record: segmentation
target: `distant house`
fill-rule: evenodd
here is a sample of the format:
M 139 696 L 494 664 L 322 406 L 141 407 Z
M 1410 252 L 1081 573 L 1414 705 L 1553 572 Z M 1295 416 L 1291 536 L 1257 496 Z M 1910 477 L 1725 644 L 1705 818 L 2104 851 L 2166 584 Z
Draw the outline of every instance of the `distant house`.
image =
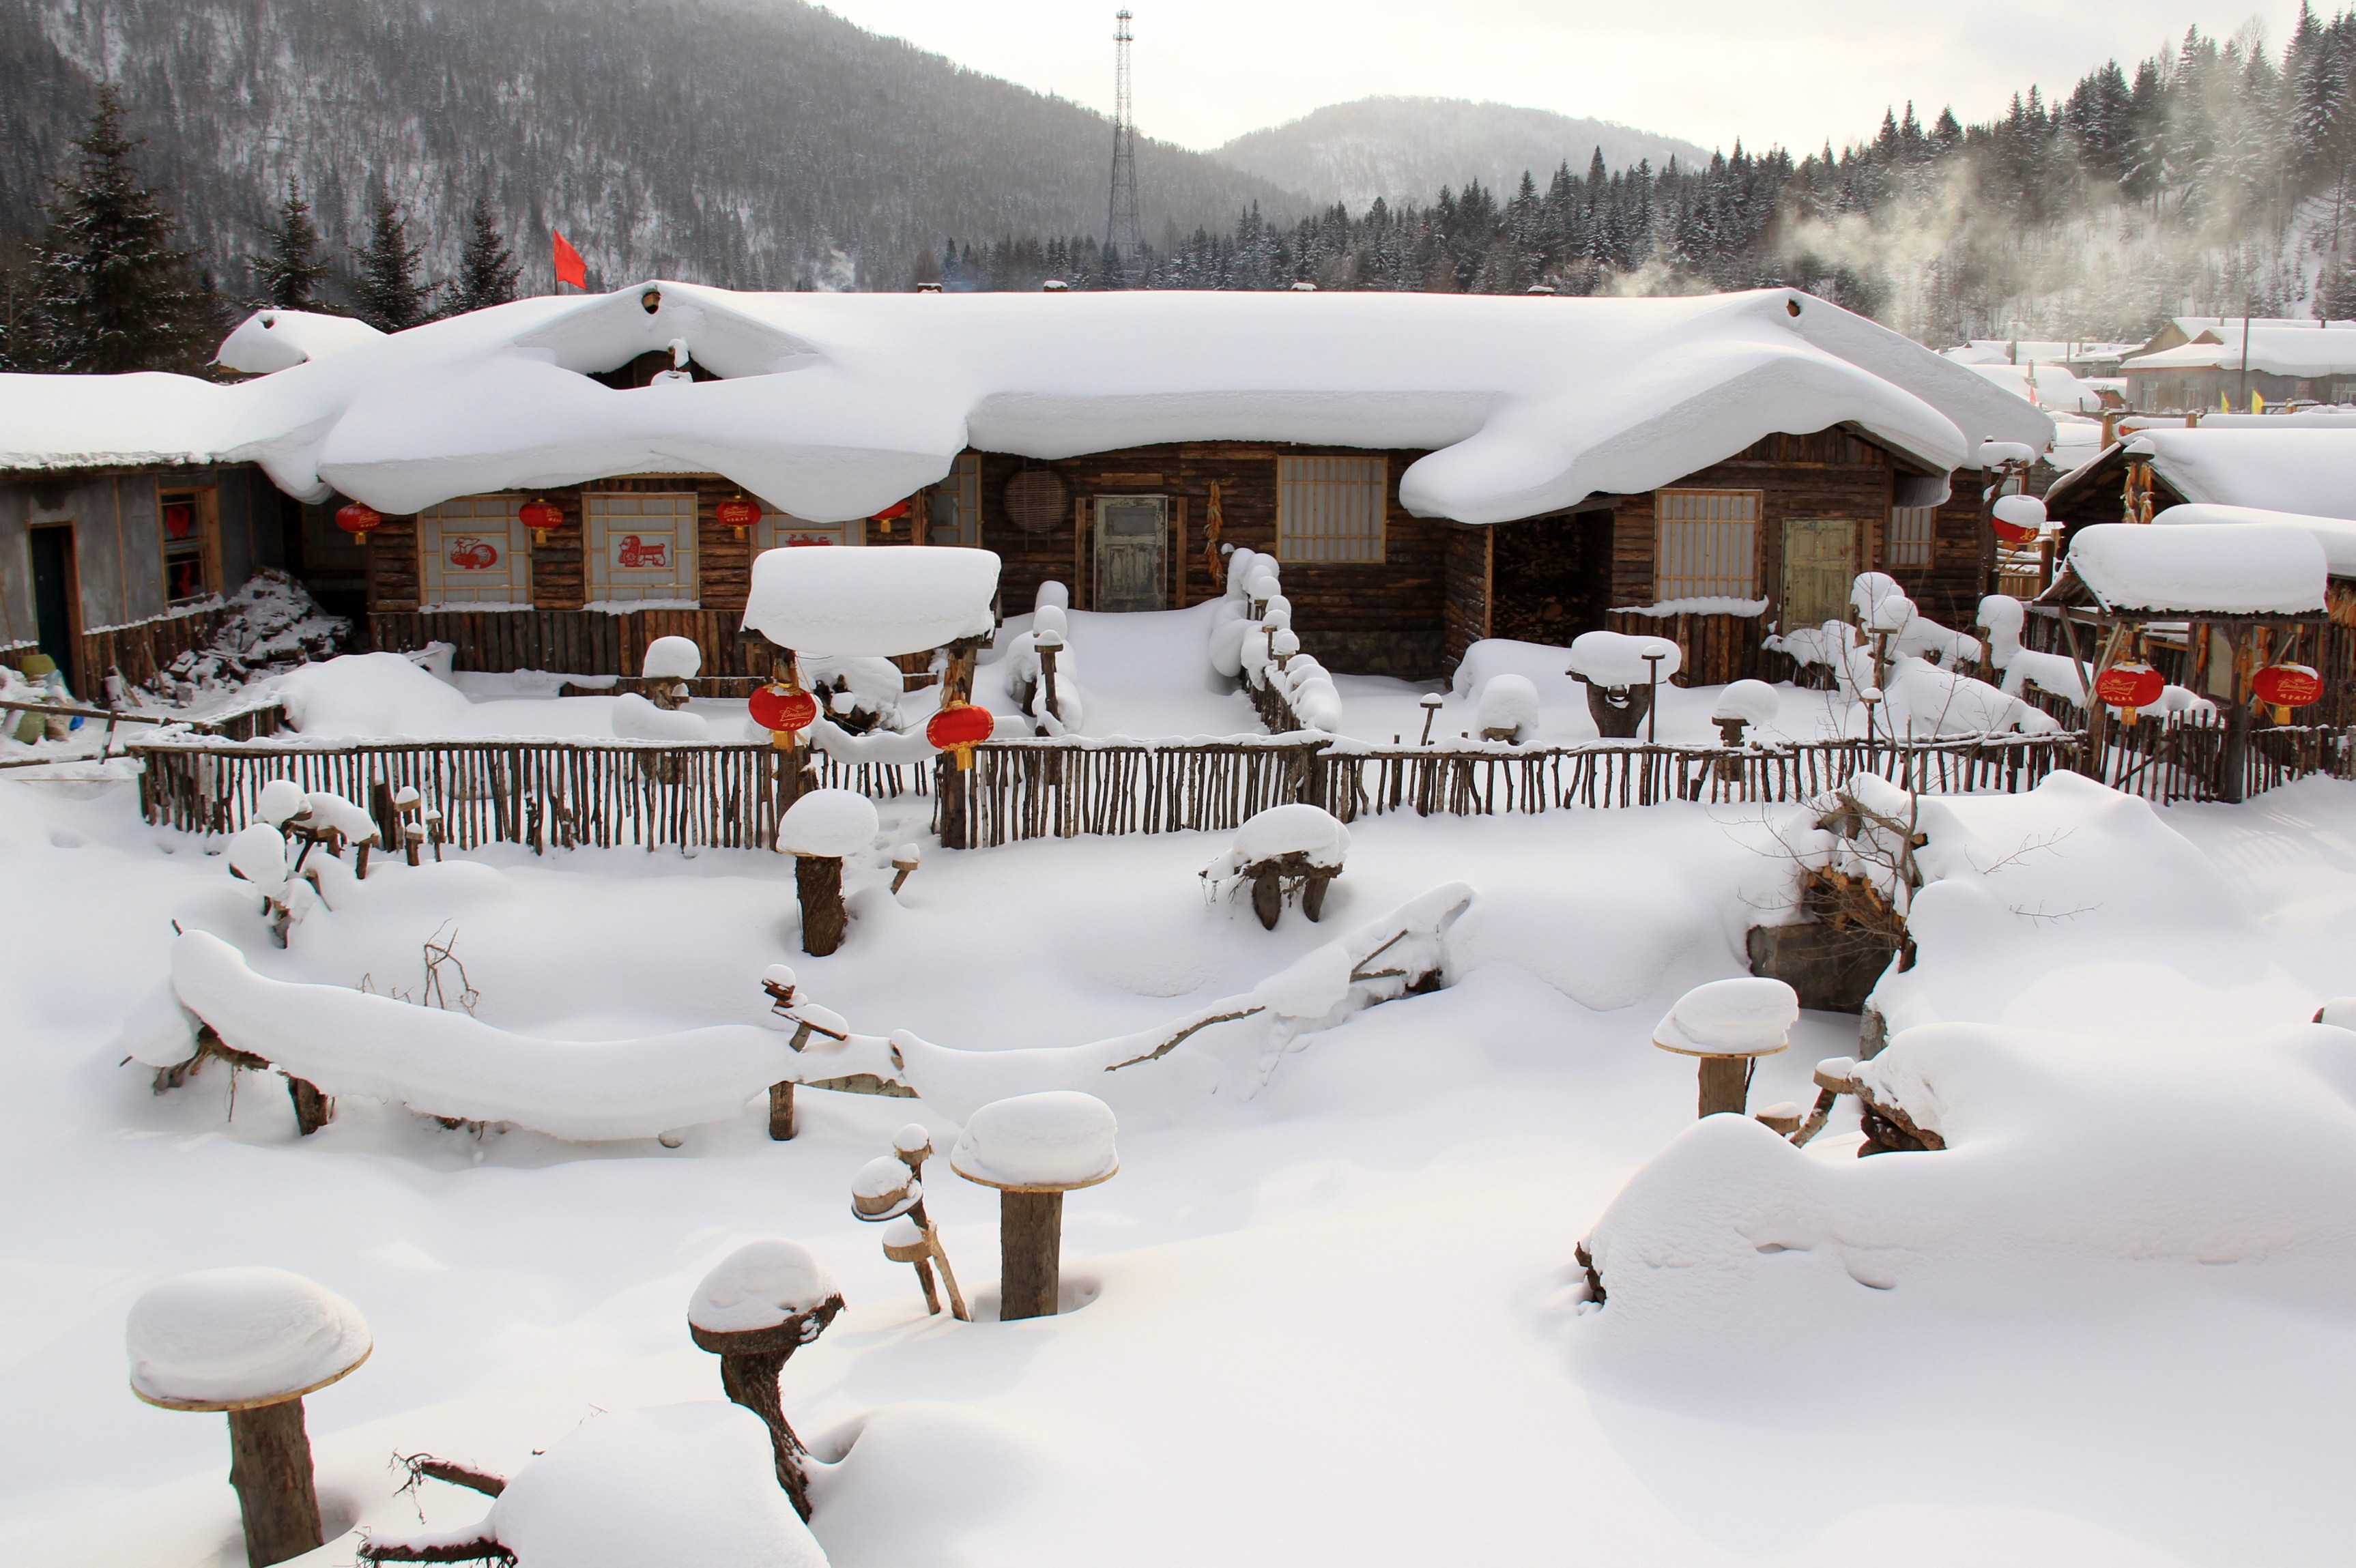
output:
M 1042 581 L 1066 581 L 1077 609 L 1182 608 L 1215 593 L 1223 545 L 1277 555 L 1302 642 L 1339 671 L 1437 677 L 1483 636 L 1553 642 L 1631 618 L 1692 642 L 1697 679 L 1749 673 L 1763 630 L 1842 616 L 1858 570 L 1890 570 L 1932 613 L 1967 617 L 1982 584 L 1981 447 L 1994 441 L 2047 449 L 2052 421 L 2008 391 L 1864 319 L 1791 290 L 1663 301 L 1343 293 L 759 295 L 657 282 L 607 295 L 530 299 L 355 346 L 231 388 L 185 383 L 156 398 L 188 441 L 220 464 L 253 463 L 316 512 L 348 496 L 380 513 L 361 556 L 369 632 L 382 647 L 454 642 L 460 667 L 625 671 L 653 635 L 693 636 L 713 673 L 755 669 L 737 635 L 753 555 L 776 546 L 983 545 L 1001 555 L 1003 609 L 1024 612 Z M 77 389 L 41 450 L 66 463 L 117 439 L 103 389 Z M 51 378 L 0 378 L 0 410 L 48 398 Z M 555 507 L 554 526 L 530 528 L 532 502 Z
M 2176 318 L 2121 362 L 2129 409 L 2140 411 L 2252 411 L 2253 396 L 2273 405 L 2303 400 L 2333 404 L 2356 400 L 2356 323 L 2232 318 Z

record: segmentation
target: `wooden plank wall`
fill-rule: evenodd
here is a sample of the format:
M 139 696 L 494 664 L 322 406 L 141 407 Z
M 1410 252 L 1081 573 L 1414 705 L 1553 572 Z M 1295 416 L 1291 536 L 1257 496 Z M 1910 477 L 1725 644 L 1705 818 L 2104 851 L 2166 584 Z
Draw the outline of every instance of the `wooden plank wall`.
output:
M 1074 521 L 1040 534 L 1025 533 L 1007 520 L 1003 498 L 1008 483 L 1028 464 L 1021 457 L 982 454 L 982 544 L 1001 556 L 1001 604 L 1009 615 L 1030 612 L 1040 581 L 1054 580 L 1071 588 L 1075 608 L 1088 609 L 1093 586 L 1087 578 L 1086 502 L 1100 495 L 1166 495 L 1183 507 L 1183 547 L 1173 549 L 1169 603 L 1196 603 L 1214 592 L 1204 554 L 1205 521 L 1211 483 L 1221 485 L 1224 542 L 1266 551 L 1275 550 L 1277 460 L 1280 455 L 1383 456 L 1387 459 L 1386 560 L 1381 565 L 1285 563 L 1280 573 L 1301 644 L 1334 671 L 1423 678 L 1440 674 L 1445 652 L 1443 600 L 1449 525 L 1411 517 L 1398 505 L 1398 475 L 1422 453 L 1225 442 L 1148 446 L 1037 464 L 1055 470 L 1073 498 Z
M 126 682 L 137 687 L 184 653 L 209 646 L 228 612 L 213 609 L 176 615 L 168 615 L 101 631 L 85 633 L 80 639 L 80 667 L 90 690 L 77 694 L 92 702 L 103 698 L 102 678 L 110 670 L 119 670 Z
M 1444 673 L 1451 674 L 1471 645 L 1492 635 L 1494 529 L 1451 524 L 1444 530 L 1444 594 L 1443 598 Z
M 703 656 L 702 676 L 766 676 L 766 655 L 752 659 L 738 634 L 742 610 L 652 610 L 624 613 L 598 611 L 538 609 L 519 611 L 378 613 L 369 618 L 373 647 L 386 651 L 412 651 L 440 640 L 455 645 L 454 668 L 492 673 L 529 669 L 576 675 L 634 675 L 640 668 L 646 645 L 661 635 L 684 635 L 696 642 Z

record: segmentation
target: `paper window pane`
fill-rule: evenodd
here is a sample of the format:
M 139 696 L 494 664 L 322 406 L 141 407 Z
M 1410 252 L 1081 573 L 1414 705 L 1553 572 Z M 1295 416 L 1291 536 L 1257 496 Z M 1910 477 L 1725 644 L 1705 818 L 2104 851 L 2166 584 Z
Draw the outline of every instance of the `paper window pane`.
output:
M 1662 602 L 1704 597 L 1757 599 L 1757 545 L 1761 496 L 1757 491 L 1664 490 L 1656 493 L 1656 600 Z
M 651 493 L 592 492 L 584 497 L 592 599 L 600 602 L 663 602 L 694 603 L 698 591 L 695 563 L 698 497 L 692 493 Z
M 1892 507 L 1885 542 L 1885 565 L 1893 568 L 1924 568 L 1933 565 L 1937 508 L 1933 507 Z
M 1385 560 L 1385 504 L 1388 464 L 1384 458 L 1333 457 L 1279 458 L 1278 556 L 1280 562 L 1380 563 Z
M 501 605 L 528 607 L 531 600 L 528 536 L 518 517 L 523 497 L 509 495 L 461 497 L 422 511 L 417 518 L 425 607 Z

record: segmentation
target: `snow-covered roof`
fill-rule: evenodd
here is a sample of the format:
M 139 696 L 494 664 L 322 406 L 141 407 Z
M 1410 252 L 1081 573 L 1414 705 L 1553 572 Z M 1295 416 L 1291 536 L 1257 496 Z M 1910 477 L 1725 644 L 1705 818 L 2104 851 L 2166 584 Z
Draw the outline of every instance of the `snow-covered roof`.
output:
M 1963 465 L 1985 440 L 2050 443 L 2051 421 L 2019 400 L 1878 324 L 1789 289 L 1674 299 L 1567 299 L 1364 293 L 965 294 L 745 293 L 659 281 L 604 295 L 531 298 L 421 326 L 226 389 L 176 378 L 0 377 L 0 463 L 17 469 L 78 466 L 156 452 L 262 464 L 283 490 L 310 499 L 336 489 L 395 515 L 462 495 L 560 485 L 621 473 L 718 473 L 788 514 L 819 521 L 871 515 L 943 476 L 966 447 L 1050 459 L 1168 442 L 1230 439 L 1430 451 L 1401 477 L 1401 502 L 1414 514 L 1483 524 L 1553 512 L 1593 494 L 1645 492 L 1732 455 L 1767 435 L 1848 425 L 1937 471 Z M 678 341 L 720 379 L 616 391 L 589 378 Z
M 2150 457 L 2155 472 L 2184 500 L 2356 519 L 2356 429 L 2308 426 L 2270 428 L 2244 427 L 2143 430 L 2126 444 L 2129 455 Z
M 2356 374 L 2356 329 L 2343 325 L 2327 327 L 2319 323 L 2284 324 L 2260 321 L 2249 326 L 2247 369 L 2266 374 L 2304 378 Z M 2128 372 L 2148 373 L 2173 370 L 2243 368 L 2243 324 L 2235 320 L 2202 327 L 2191 342 L 2171 348 L 2134 356 L 2122 368 Z
M 2279 524 L 2189 524 L 2164 528 L 2114 522 L 2083 527 L 2071 539 L 2069 569 L 2106 610 L 2184 614 L 2300 614 L 2322 610 L 2328 571 L 2323 549 L 2307 528 Z
M 213 360 L 228 369 L 251 374 L 271 373 L 381 340 L 386 335 L 366 323 L 349 317 L 273 308 L 255 312 L 226 336 Z
M 2102 400 L 2094 389 L 2063 366 L 2051 362 L 2020 364 L 1970 362 L 1966 368 L 2004 390 L 2051 411 L 2083 413 L 2101 411 Z
M 2165 508 L 2152 518 L 2155 525 L 2182 526 L 2192 524 L 2244 526 L 2255 524 L 2297 527 L 2312 534 L 2323 549 L 2330 575 L 2356 579 L 2356 520 L 2238 507 L 2201 504 L 2183 504 Z

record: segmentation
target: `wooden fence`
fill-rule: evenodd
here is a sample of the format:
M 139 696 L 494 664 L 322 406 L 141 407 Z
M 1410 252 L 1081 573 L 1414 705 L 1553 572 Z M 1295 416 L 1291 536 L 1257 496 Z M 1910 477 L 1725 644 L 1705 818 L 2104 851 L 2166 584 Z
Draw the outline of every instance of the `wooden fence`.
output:
M 775 841 L 784 752 L 751 742 L 675 747 L 659 742 L 474 740 L 289 744 L 264 741 L 240 744 L 174 739 L 135 744 L 129 750 L 142 761 L 141 804 L 146 821 L 193 832 L 231 832 L 254 819 L 261 786 L 277 777 L 367 804 L 377 783 L 414 787 L 441 812 L 444 840 L 461 848 L 506 841 L 542 848 L 644 846 L 767 848 Z M 845 764 L 821 755 L 813 759 L 820 784 L 884 798 L 929 793 L 931 764 Z
M 371 646 L 381 651 L 413 651 L 438 641 L 454 645 L 454 669 L 498 673 L 521 669 L 603 674 L 634 674 L 640 669 L 646 647 L 659 636 L 680 635 L 698 644 L 704 676 L 766 676 L 768 651 L 765 644 L 755 656 L 740 635 L 741 612 L 659 608 L 626 612 L 524 609 L 490 611 L 372 612 L 368 618 Z
M 2102 755 L 2080 769 L 2122 791 L 2164 805 L 2177 801 L 2218 801 L 2234 797 L 2225 787 L 2232 752 L 2225 724 L 2214 716 L 2199 715 L 2105 726 Z M 2241 799 L 2315 773 L 2346 780 L 2356 775 L 2356 735 L 2336 725 L 2255 728 L 2249 732 L 2242 760 Z
M 2080 750 L 2075 734 L 1973 738 L 1894 745 L 1847 740 L 1735 749 L 1635 744 L 1533 749 L 1509 747 L 1365 749 L 1289 737 L 1211 742 L 1007 741 L 980 747 L 969 779 L 970 848 L 1031 838 L 1233 828 L 1258 811 L 1295 801 L 1317 805 L 1346 820 L 1389 813 L 1472 816 L 1647 805 L 1669 801 L 1767 804 L 1806 800 L 1867 771 L 1930 793 L 2019 792 L 2074 763 Z

